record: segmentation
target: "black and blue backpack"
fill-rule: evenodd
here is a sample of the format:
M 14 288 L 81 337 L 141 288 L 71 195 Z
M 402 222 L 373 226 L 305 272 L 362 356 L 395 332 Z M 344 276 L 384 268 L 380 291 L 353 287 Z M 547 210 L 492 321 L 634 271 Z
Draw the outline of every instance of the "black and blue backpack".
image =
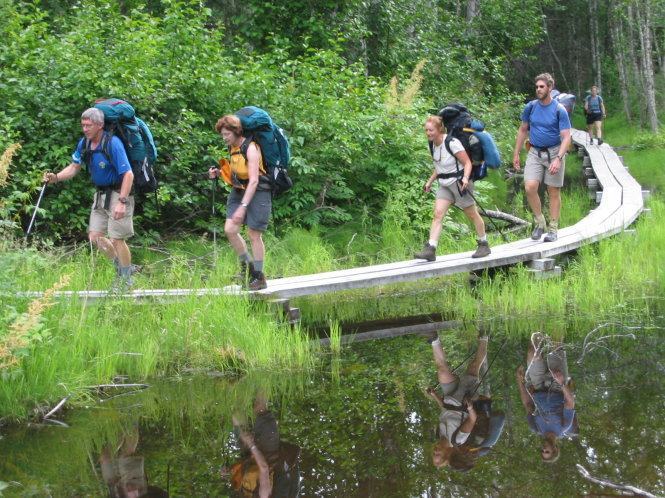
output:
M 447 133 L 444 143 L 447 151 L 454 156 L 450 148 L 450 143 L 453 138 L 460 140 L 471 161 L 473 166 L 471 178 L 474 181 L 480 180 L 486 177 L 488 168 L 495 169 L 501 167 L 501 160 L 500 153 L 492 136 L 485 129 L 484 123 L 478 119 L 472 118 L 467 108 L 462 103 L 454 103 L 444 106 L 437 115 L 441 117 Z M 433 143 L 429 142 L 430 152 L 433 154 Z M 460 164 L 455 157 L 458 170 Z
M 112 98 L 96 100 L 94 107 L 104 112 L 104 128 L 106 132 L 102 139 L 101 149 L 110 163 L 110 142 L 112 136 L 117 136 L 122 141 L 134 175 L 134 189 L 136 193 L 141 194 L 156 192 L 158 184 L 154 169 L 154 164 L 157 157 L 157 149 L 151 131 L 145 122 L 136 116 L 134 108 L 128 103 L 120 99 Z M 84 164 L 89 167 L 91 156 L 90 143 L 86 139 L 82 156 Z
M 264 110 L 255 106 L 247 106 L 234 113 L 240 119 L 245 139 L 240 148 L 246 160 L 246 151 L 253 140 L 260 148 L 267 175 L 269 177 L 271 189 L 273 196 L 277 196 L 291 189 L 293 183 L 288 174 L 288 169 L 290 158 L 290 146 L 287 138 L 282 128 L 275 124 L 269 114 Z

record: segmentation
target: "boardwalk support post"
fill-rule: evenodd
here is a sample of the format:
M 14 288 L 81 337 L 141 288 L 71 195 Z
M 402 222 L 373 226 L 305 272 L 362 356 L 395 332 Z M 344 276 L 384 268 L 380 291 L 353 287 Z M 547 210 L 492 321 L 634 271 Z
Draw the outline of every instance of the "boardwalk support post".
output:
M 533 260 L 528 263 L 528 270 L 534 279 L 546 279 L 560 277 L 562 273 L 562 267 L 555 265 L 555 260 L 552 258 L 541 258 Z

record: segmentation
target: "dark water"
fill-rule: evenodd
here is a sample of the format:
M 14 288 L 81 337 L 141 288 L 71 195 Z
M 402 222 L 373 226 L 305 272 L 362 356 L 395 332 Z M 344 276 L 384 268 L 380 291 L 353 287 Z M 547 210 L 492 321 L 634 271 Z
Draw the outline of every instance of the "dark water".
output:
M 271 466 L 275 495 L 361 497 L 470 496 L 559 497 L 612 495 L 618 493 L 585 480 L 575 467 L 578 463 L 598 478 L 635 486 L 656 495 L 665 495 L 665 423 L 663 419 L 665 334 L 655 326 L 634 330 L 608 325 L 587 336 L 584 330 L 564 345 L 575 398 L 576 422 L 572 435 L 558 439 L 560 456 L 554 464 L 541 461 L 542 437 L 529 429 L 516 382 L 515 369 L 525 361 L 529 337 L 512 337 L 510 330 L 494 331 L 489 344 L 488 360 L 492 364 L 479 391 L 492 396 L 492 415 L 504 414 L 505 424 L 498 441 L 465 472 L 433 466 L 432 449 L 438 438 L 440 407 L 422 391 L 438 382 L 432 347 L 421 335 L 369 341 L 346 347 L 340 356 L 329 355 L 317 373 L 254 372 L 240 379 L 200 376 L 160 381 L 141 393 L 114 398 L 61 416 L 70 427 L 31 426 L 5 433 L 0 440 L 0 481 L 11 482 L 4 496 L 108 496 L 109 482 L 114 488 L 144 489 L 149 485 L 152 496 L 216 496 L 234 496 L 229 480 L 219 471 L 243 459 L 239 436 L 247 437 L 253 431 Z M 474 332 L 441 332 L 441 341 L 451 368 L 460 364 L 478 346 Z M 247 454 L 246 465 L 255 460 Z

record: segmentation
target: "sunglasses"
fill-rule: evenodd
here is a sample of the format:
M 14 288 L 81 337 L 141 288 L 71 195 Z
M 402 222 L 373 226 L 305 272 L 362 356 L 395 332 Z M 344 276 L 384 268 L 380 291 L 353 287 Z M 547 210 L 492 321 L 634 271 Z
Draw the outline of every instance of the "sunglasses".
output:
M 536 85 L 536 88 L 546 88 L 546 85 Z

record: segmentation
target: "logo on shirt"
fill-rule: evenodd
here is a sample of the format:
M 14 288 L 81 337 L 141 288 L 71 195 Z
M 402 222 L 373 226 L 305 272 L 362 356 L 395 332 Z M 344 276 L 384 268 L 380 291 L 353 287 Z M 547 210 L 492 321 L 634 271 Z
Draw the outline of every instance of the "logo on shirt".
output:
M 105 169 L 106 165 L 106 163 L 102 161 L 98 163 L 98 167 L 101 169 Z

